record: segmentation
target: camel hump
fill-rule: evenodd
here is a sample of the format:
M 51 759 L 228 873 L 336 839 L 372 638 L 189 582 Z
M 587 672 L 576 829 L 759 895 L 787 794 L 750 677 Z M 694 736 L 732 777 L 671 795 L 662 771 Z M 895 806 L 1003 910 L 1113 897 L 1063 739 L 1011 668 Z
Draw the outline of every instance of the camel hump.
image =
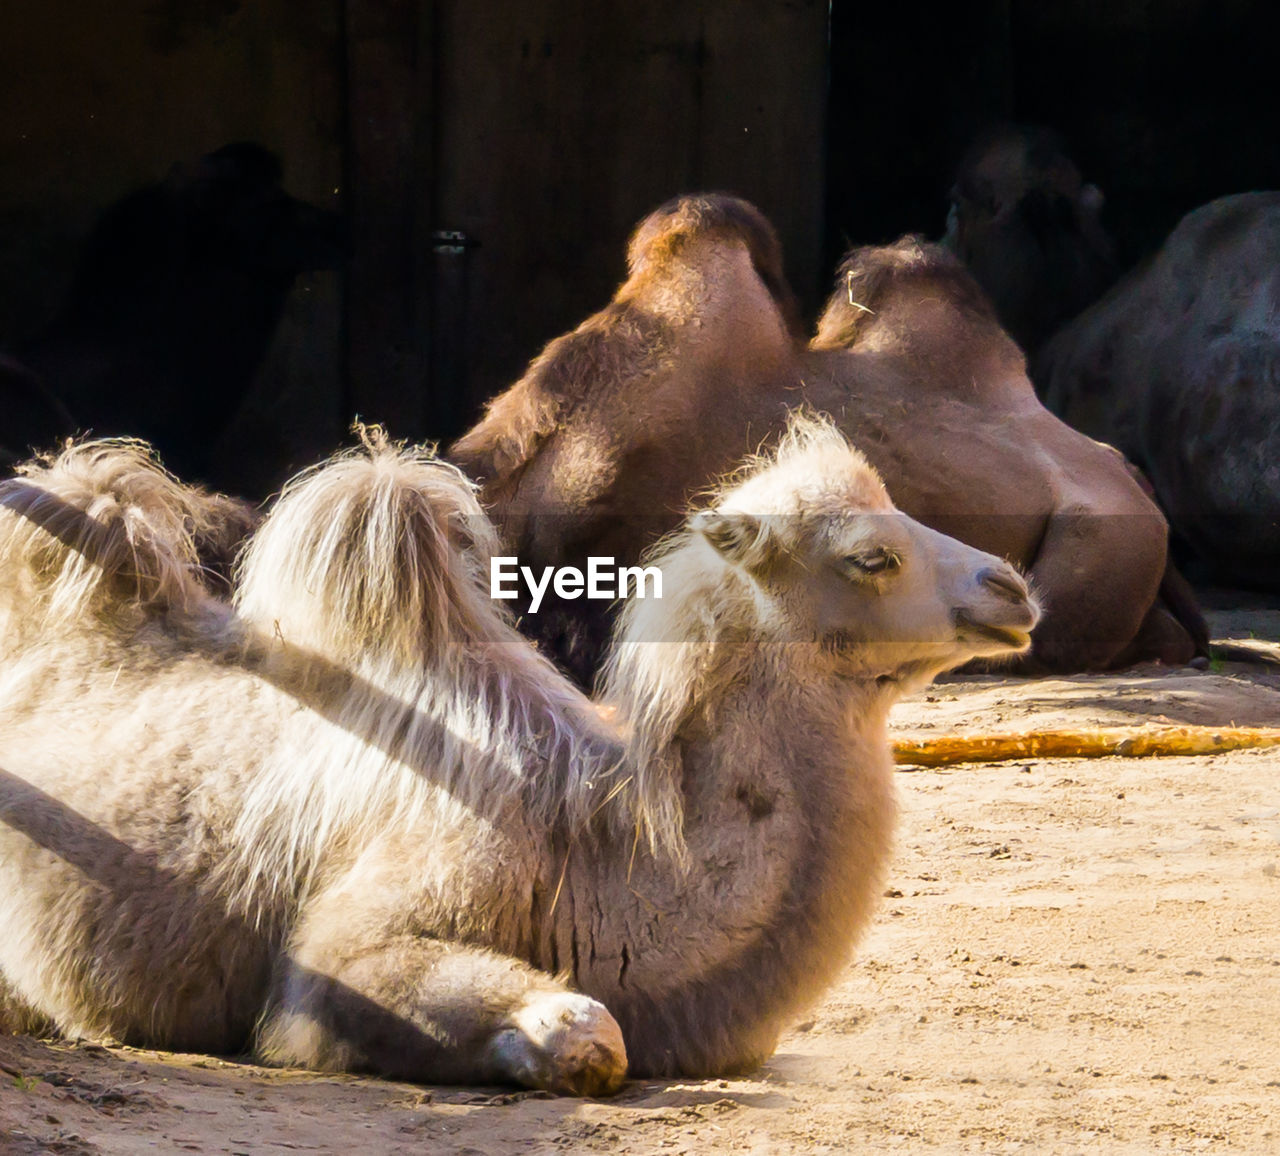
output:
M 379 428 L 357 427 L 362 445 L 340 453 L 290 482 L 247 546 L 238 566 L 235 602 L 243 618 L 290 644 L 309 648 L 347 666 L 387 658 L 417 666 L 445 653 L 450 644 L 478 641 L 489 636 L 495 616 L 487 588 L 489 559 L 497 550 L 496 536 L 474 493 L 474 487 L 457 468 L 437 458 L 434 449 L 393 443 Z
M 628 268 L 633 275 L 648 268 L 660 268 L 672 260 L 693 236 L 736 237 L 747 246 L 757 270 L 768 283 L 770 274 L 782 275 L 782 249 L 776 231 L 769 220 L 756 206 L 745 200 L 727 193 L 710 192 L 682 195 L 671 199 L 653 211 L 638 224 L 628 243 Z
M 226 499 L 184 485 L 163 469 L 148 444 L 134 439 L 100 439 L 67 445 L 62 451 L 41 456 L 18 467 L 16 476 L 0 483 L 0 553 L 6 574 L 1 592 L 12 607 L 18 603 L 46 628 L 92 615 L 111 615 L 132 608 L 162 611 L 173 607 L 191 609 L 208 597 L 201 578 L 197 540 L 219 540 Z
M 984 346 L 990 344 L 988 335 L 999 327 L 993 305 L 959 258 L 943 246 L 910 233 L 889 244 L 859 246 L 848 252 L 837 269 L 836 286 L 824 308 L 811 346 L 821 349 L 845 348 L 864 343 L 874 334 L 878 345 L 891 338 L 894 344 L 910 339 L 920 320 L 923 307 L 943 302 L 946 313 L 964 318 L 968 324 L 955 334 L 958 338 L 968 331 L 981 332 Z

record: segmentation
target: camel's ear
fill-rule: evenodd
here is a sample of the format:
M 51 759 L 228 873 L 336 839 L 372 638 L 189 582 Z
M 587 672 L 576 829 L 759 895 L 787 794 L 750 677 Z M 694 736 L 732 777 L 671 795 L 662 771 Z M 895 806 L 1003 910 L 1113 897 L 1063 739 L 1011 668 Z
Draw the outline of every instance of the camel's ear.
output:
M 751 515 L 709 511 L 694 515 L 689 526 L 704 537 L 725 559 L 750 571 L 759 572 L 765 568 L 774 554 L 774 541 L 762 519 Z

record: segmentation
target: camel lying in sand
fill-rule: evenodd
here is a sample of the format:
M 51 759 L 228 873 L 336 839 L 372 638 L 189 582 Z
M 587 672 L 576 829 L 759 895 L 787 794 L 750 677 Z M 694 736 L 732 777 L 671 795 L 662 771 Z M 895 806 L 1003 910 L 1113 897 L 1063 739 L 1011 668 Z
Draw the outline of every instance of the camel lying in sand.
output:
M 1207 632 L 1188 588 L 1167 561 L 1168 525 L 1117 451 L 1075 431 L 1041 406 L 1028 379 L 1021 351 L 1000 327 L 989 301 L 957 259 L 942 248 L 908 236 L 892 245 L 854 250 L 842 264 L 805 367 L 805 395 L 810 404 L 830 413 L 886 479 L 899 507 L 926 524 L 1010 560 L 1028 574 L 1047 611 L 1031 653 L 1020 665 L 1027 672 L 1107 669 L 1150 658 L 1185 664 L 1207 645 Z
M 879 894 L 894 814 L 885 714 L 901 693 L 970 658 L 1023 651 L 1038 611 L 1010 565 L 928 529 L 895 510 L 873 471 L 829 424 L 809 418 L 795 422 L 775 455 L 716 493 L 654 560 L 667 575 L 663 599 L 633 602 L 624 615 L 606 679 L 614 726 L 520 635 L 487 592 L 494 533 L 462 475 L 425 453 L 379 443 L 336 459 L 290 486 L 249 543 L 232 607 L 191 577 L 190 496 L 130 445 L 89 443 L 0 486 L 0 1004 L 13 1027 L 45 1019 L 67 1033 L 185 1050 L 238 1051 L 251 1041 L 266 1060 L 436 1082 L 508 1081 L 561 1092 L 609 1093 L 625 1075 L 714 1075 L 748 1068 L 769 1055 L 781 1030 L 841 969 Z
M 1275 387 L 1280 376 L 1280 192 L 1261 192 L 1221 198 L 1184 216 L 1157 254 L 1057 334 L 1035 360 L 1036 381 L 1047 405 L 1076 427 L 1116 445 L 1145 471 L 1172 526 L 1218 579 L 1280 589 L 1280 398 Z
M 1190 631 L 1154 603 L 1165 572 L 1165 525 L 1157 509 L 1134 488 L 1118 456 L 1071 432 L 1036 403 L 1016 349 L 995 323 L 972 281 L 933 247 L 920 248 L 918 260 L 937 264 L 932 299 L 923 299 L 903 276 L 877 281 L 897 330 L 918 327 L 917 339 L 889 338 L 885 323 L 861 326 L 858 351 L 843 350 L 832 329 L 849 288 L 843 275 L 813 354 L 797 338 L 776 235 L 757 209 L 735 198 L 714 194 L 676 199 L 644 220 L 630 243 L 630 275 L 608 307 L 547 347 L 520 381 L 492 402 L 483 420 L 451 449 L 449 456 L 477 479 L 510 552 L 535 569 L 609 555 L 628 565 L 679 520 L 682 505 L 755 446 L 782 431 L 790 409 L 803 402 L 831 411 L 880 472 L 901 508 L 926 523 L 1029 568 L 1045 593 L 1046 616 L 1023 670 L 1077 671 L 1152 659 L 1183 663 L 1195 655 L 1204 624 L 1174 574 L 1166 582 Z M 550 600 L 521 622 L 583 685 L 590 685 L 608 635 L 609 613 L 602 603 Z

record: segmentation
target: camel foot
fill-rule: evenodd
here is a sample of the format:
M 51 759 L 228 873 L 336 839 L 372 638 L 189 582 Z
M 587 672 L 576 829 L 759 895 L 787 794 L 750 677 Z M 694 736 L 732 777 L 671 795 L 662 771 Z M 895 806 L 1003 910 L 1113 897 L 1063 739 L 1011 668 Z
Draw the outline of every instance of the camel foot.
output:
M 624 1042 L 619 1026 L 603 1004 L 586 996 L 569 992 L 537 993 L 512 1016 L 512 1026 L 499 1033 L 489 1046 L 495 1065 L 513 1081 L 526 1086 L 562 1094 L 581 1096 L 609 1095 L 619 1090 L 628 1069 Z

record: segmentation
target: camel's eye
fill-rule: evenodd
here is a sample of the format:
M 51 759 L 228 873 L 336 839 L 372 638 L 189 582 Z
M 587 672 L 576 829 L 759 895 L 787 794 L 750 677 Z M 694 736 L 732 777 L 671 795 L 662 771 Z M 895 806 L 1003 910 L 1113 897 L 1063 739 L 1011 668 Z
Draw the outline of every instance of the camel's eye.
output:
M 843 560 L 852 577 L 873 576 L 881 576 L 896 572 L 901 566 L 900 556 L 892 550 L 884 549 L 874 549 L 867 552 L 847 555 Z

